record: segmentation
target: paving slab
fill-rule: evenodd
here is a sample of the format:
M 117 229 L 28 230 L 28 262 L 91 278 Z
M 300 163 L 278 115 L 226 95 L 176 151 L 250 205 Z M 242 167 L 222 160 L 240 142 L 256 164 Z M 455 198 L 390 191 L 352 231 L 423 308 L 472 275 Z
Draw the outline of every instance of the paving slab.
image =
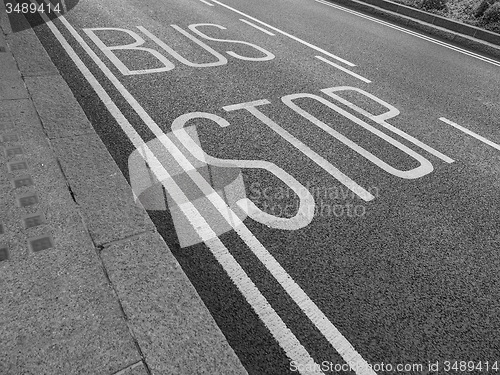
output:
M 77 203 L 81 206 L 83 216 L 94 241 L 98 246 L 146 231 L 156 230 L 143 207 L 136 203 L 128 183 L 119 170 L 111 156 L 98 136 L 64 80 L 59 76 L 26 77 L 26 84 L 33 98 L 33 102 L 40 116 L 44 129 L 59 160 Z
M 113 291 L 102 271 L 99 260 L 88 235 L 80 229 L 84 227 L 77 213 L 61 213 L 56 219 L 52 213 L 50 220 L 55 247 L 38 252 L 28 252 L 25 239 L 9 250 L 14 256 L 7 261 L 0 262 L 1 285 L 0 330 L 0 374 L 21 374 L 26 375 L 113 374 L 125 364 L 140 360 L 139 356 Z M 23 253 L 22 258 L 15 255 L 19 252 Z
M 77 102 L 68 86 L 62 77 L 58 75 L 52 76 L 26 77 L 25 82 L 42 122 L 45 131 L 49 139 L 62 138 L 71 136 L 95 133 L 85 114 Z
M 101 251 L 101 255 L 111 280 L 119 296 L 131 327 L 153 374 L 167 374 L 171 375 L 184 374 L 246 374 L 245 370 L 217 327 L 215 322 L 170 251 L 165 245 L 158 233 L 147 233 L 130 240 L 113 244 Z
M 7 249 L 8 258 L 0 261 L 0 338 L 0 374 L 26 375 L 111 374 L 123 368 L 126 363 L 134 363 L 141 359 L 123 315 L 118 299 L 103 270 L 102 263 L 86 229 L 79 211 L 70 194 L 63 175 L 43 131 L 32 102 L 26 99 L 13 100 L 0 100 L 0 112 L 11 115 L 10 121 L 4 121 L 0 136 L 4 150 L 20 148 L 22 153 L 4 153 L 0 161 L 2 176 L 0 195 L 0 219 L 3 229 L 1 237 L 2 247 Z M 21 207 L 15 198 L 35 192 L 38 198 L 37 204 Z M 27 169 L 10 171 L 7 164 L 22 161 L 26 162 Z M 49 237 L 48 247 L 44 245 Z M 25 181 L 17 185 L 15 181 Z
M 6 39 L 23 77 L 47 75 L 55 75 L 59 74 L 58 70 L 53 64 L 50 58 L 36 36 L 32 29 L 29 29 L 6 35 Z
M 4 31 L 2 32 L 9 35 L 12 31 L 9 19 L 5 9 L 5 6 L 3 1 L 1 1 L 0 4 L 0 28 Z M 0 38 L 4 36 L 2 34 L 0 31 Z
M 99 246 L 147 231 L 155 231 L 156 229 L 142 206 L 135 202 L 133 194 L 130 187 L 100 139 L 95 133 L 86 135 L 51 140 L 53 147 L 59 157 L 63 169 L 74 194 L 75 200 L 82 209 L 82 213 L 94 242 Z
M 11 54 L 0 51 L 0 66 L 2 69 L 2 78 L 0 81 L 0 100 L 11 99 L 28 98 L 28 94 L 25 87 L 24 82 L 21 77 L 17 68 L 17 65 Z

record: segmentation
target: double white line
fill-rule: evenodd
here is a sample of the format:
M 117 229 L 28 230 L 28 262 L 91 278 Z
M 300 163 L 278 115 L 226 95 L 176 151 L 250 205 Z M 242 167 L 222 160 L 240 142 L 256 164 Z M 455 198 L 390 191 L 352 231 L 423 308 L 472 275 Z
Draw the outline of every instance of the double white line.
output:
M 308 369 L 300 372 L 304 374 L 322 374 L 318 366 L 310 366 L 315 361 L 290 330 L 216 235 L 208 223 L 179 187 L 110 97 L 105 90 L 79 57 L 58 29 L 44 14 L 40 14 L 47 23 L 47 25 L 121 127 L 136 149 L 140 150 L 150 166 L 158 181 L 162 181 L 165 188 L 174 199 L 185 216 L 239 290 L 258 315 L 290 359 Z M 59 19 L 66 28 L 155 135 L 202 191 L 208 193 L 207 197 L 222 216 L 232 227 L 293 300 L 350 366 L 358 370 L 357 375 L 376 375 L 373 371 L 347 340 L 258 240 L 203 177 L 196 170 L 186 157 L 164 133 L 149 115 L 100 59 L 64 17 L 60 15 Z M 34 4 L 39 4 L 34 0 L 30 0 Z

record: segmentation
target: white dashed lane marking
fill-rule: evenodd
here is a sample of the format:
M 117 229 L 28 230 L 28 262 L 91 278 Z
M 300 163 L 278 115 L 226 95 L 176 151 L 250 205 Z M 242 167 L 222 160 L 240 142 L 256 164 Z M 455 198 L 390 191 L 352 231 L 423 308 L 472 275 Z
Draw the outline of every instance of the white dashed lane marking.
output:
M 443 117 L 442 116 L 439 120 L 452 126 L 473 137 L 490 146 L 500 151 L 500 145 L 493 142 L 482 136 L 475 133 L 468 129 L 449 120 Z
M 272 33 L 265 29 L 250 22 L 244 19 L 241 19 L 239 20 L 263 32 L 271 36 L 275 36 L 276 35 Z
M 305 41 L 297 37 L 279 29 L 270 25 L 251 16 L 247 15 L 247 14 L 220 2 L 216 0 L 212 0 L 213 2 L 226 8 L 236 13 L 244 16 L 267 27 L 268 28 L 288 37 L 319 52 L 320 52 L 345 64 L 352 67 L 356 66 L 356 65 L 323 49 Z

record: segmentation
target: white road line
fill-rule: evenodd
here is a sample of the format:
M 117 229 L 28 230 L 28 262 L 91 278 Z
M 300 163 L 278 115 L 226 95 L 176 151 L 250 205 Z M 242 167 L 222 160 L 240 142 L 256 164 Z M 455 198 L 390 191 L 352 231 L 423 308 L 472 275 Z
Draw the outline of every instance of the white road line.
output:
M 448 124 L 475 138 L 492 147 L 500 151 L 500 145 L 493 142 L 482 136 L 475 133 L 468 129 L 449 120 L 443 117 L 439 118 L 439 120 Z
M 168 192 L 176 201 L 184 202 L 178 205 L 200 237 L 207 245 L 218 261 L 223 267 L 236 286 L 275 338 L 290 359 L 302 365 L 314 364 L 314 360 L 278 315 L 218 237 L 193 204 L 192 204 L 139 135 L 94 76 L 88 69 L 56 27 L 45 15 L 41 13 L 48 26 L 73 61 L 106 106 L 136 149 L 143 150 L 145 158 L 159 181 L 164 181 L 163 185 Z M 82 47 L 93 52 L 90 48 L 63 16 L 58 17 L 76 39 L 84 43 Z M 306 366 L 312 370 L 300 372 L 304 374 L 324 374 L 315 366 Z M 196 170 L 190 170 L 190 175 L 199 174 Z M 105 74 L 114 81 L 117 77 L 107 75 L 109 69 Z M 39 5 L 35 0 L 31 0 L 35 4 Z M 214 191 L 215 195 L 222 198 Z M 120 90 L 122 94 L 126 93 Z
M 212 4 L 205 0 L 198 0 L 201 1 L 203 3 L 204 3 L 210 6 L 214 6 L 214 4 Z
M 371 83 L 371 81 L 347 69 L 339 65 L 332 62 L 321 56 L 314 56 L 318 59 L 342 71 L 366 83 Z
M 313 49 L 335 59 L 347 65 L 352 67 L 356 66 L 356 65 L 327 51 L 290 34 L 283 31 L 266 23 L 244 13 L 221 2 L 217 0 L 212 0 L 213 2 L 226 8 L 230 10 L 246 17 L 267 27 L 292 39 Z
M 269 35 L 274 36 L 276 35 L 272 33 L 265 29 L 261 28 L 261 27 L 254 24 L 244 19 L 241 19 L 239 20 L 263 32 Z
M 182 153 L 168 138 L 154 121 L 93 51 L 62 15 L 59 19 L 117 89 L 150 129 L 199 187 L 203 192 L 210 188 L 213 192 L 207 196 L 219 212 L 235 230 L 292 299 L 351 367 L 358 369 L 357 375 L 377 375 L 368 364 L 316 305 L 242 222 L 210 185 L 195 169 Z M 239 289 L 285 351 L 289 358 L 303 364 L 314 363 L 308 352 L 298 341 L 291 331 L 282 331 L 286 326 L 271 307 L 264 312 L 261 302 L 257 305 L 245 285 L 254 285 L 249 278 L 243 284 L 231 269 L 226 269 Z M 240 267 L 219 239 L 213 238 L 214 232 L 204 219 L 179 188 L 170 183 L 164 185 L 168 192 L 182 202 L 182 210 L 216 257 L 223 266 L 228 258 L 234 267 Z M 97 91 L 102 95 L 101 99 L 106 105 L 119 110 L 98 82 L 54 25 L 46 16 L 42 14 L 49 27 L 78 67 Z M 155 173 L 159 181 L 172 180 L 168 173 L 151 153 Z M 127 134 L 131 134 L 130 138 L 138 150 L 145 143 L 137 139 L 138 135 L 128 121 L 122 129 Z M 322 374 L 318 369 L 302 373 Z M 266 301 L 256 287 L 260 301 Z M 214 248 L 213 243 L 218 244 L 220 249 Z M 118 123 L 123 126 L 124 117 Z M 278 327 L 274 322 L 281 323 Z M 36 4 L 36 0 L 29 0 Z M 268 314 L 272 314 L 272 320 Z
M 427 36 L 390 23 L 370 16 L 365 15 L 359 12 L 334 4 L 320 0 L 314 0 L 314 1 L 358 16 L 389 27 L 428 41 L 456 51 L 461 53 L 500 67 L 500 62 L 490 58 L 480 55 L 438 40 Z

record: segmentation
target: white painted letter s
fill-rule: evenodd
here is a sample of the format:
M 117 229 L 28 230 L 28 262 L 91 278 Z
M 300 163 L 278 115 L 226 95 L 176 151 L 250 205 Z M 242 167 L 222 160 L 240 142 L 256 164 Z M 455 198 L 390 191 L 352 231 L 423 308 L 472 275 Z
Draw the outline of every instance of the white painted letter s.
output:
M 193 140 L 189 135 L 184 128 L 185 124 L 189 121 L 196 118 L 202 118 L 212 120 L 222 127 L 231 125 L 228 121 L 214 114 L 202 112 L 194 112 L 182 115 L 175 119 L 172 125 L 172 132 L 183 145 L 197 160 L 204 160 L 209 164 L 221 167 L 232 167 L 236 165 L 241 168 L 255 168 L 264 169 L 270 172 L 290 187 L 299 198 L 299 207 L 295 216 L 290 218 L 284 218 L 271 215 L 263 211 L 259 208 L 249 199 L 245 197 L 235 203 L 250 217 L 256 221 L 267 226 L 277 229 L 294 230 L 302 228 L 308 225 L 312 220 L 314 216 L 314 210 L 315 204 L 314 199 L 310 192 L 292 176 L 276 165 L 270 162 L 261 160 L 244 160 L 222 159 L 216 158 L 206 154 Z M 306 190 L 306 194 L 299 193 Z
M 193 24 L 188 26 L 190 30 L 205 39 L 214 41 L 244 44 L 252 47 L 263 53 L 266 56 L 262 57 L 250 57 L 242 56 L 238 54 L 233 51 L 226 51 L 228 55 L 232 56 L 239 59 L 249 61 L 266 61 L 274 59 L 275 55 L 268 51 L 258 46 L 251 43 L 241 41 L 221 39 L 210 37 L 198 30 L 197 27 L 202 26 L 212 26 L 223 30 L 227 29 L 223 26 L 215 24 L 206 24 Z

